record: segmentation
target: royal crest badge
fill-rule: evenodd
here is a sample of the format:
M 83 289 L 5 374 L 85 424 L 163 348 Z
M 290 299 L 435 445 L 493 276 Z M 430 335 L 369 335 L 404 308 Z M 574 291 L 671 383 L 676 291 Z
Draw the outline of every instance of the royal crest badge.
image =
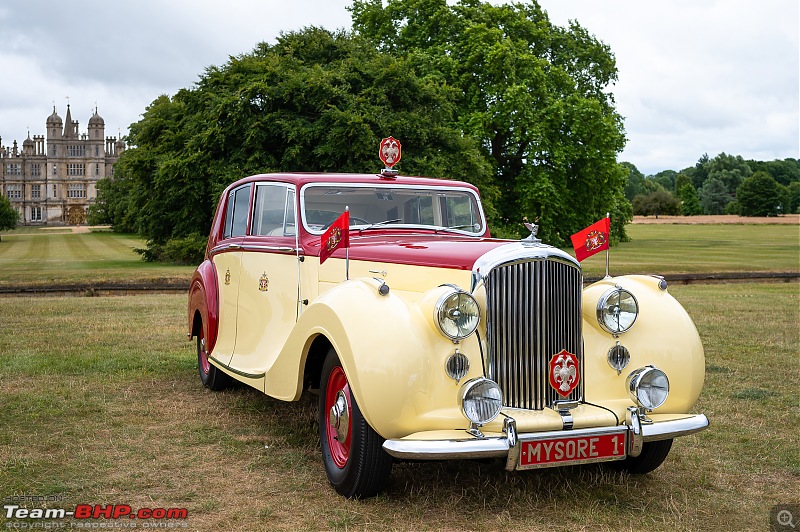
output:
M 587 252 L 591 252 L 599 249 L 605 245 L 607 241 L 606 234 L 601 231 L 593 230 L 587 236 L 585 242 L 585 247 Z
M 342 230 L 338 227 L 333 227 L 330 235 L 326 243 L 326 247 L 329 252 L 331 252 L 338 246 L 341 241 L 342 237 Z
M 269 281 L 267 274 L 264 272 L 259 281 L 259 288 L 258 286 L 259 291 L 265 292 L 268 291 Z
M 567 397 L 577 386 L 580 378 L 579 373 L 579 361 L 575 355 L 563 349 L 562 351 L 554 355 L 549 362 L 549 384 L 563 397 Z
M 385 164 L 387 168 L 391 168 L 400 161 L 402 154 L 402 147 L 399 141 L 390 136 L 390 137 L 382 139 L 379 148 L 379 156 L 381 161 Z
M 224 280 L 224 284 L 226 285 L 230 285 L 231 276 L 230 271 L 230 269 L 227 269 L 225 275 Z

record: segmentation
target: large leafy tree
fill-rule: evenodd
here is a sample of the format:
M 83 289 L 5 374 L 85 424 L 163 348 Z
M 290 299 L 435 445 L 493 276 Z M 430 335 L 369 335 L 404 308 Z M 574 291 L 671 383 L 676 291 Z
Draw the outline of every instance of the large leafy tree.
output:
M 259 44 L 251 53 L 232 58 L 224 66 L 208 68 L 195 87 L 179 91 L 174 97 L 162 96 L 151 102 L 140 121 L 130 126 L 129 143 L 135 145 L 121 156 L 115 178 L 99 185 L 97 216 L 109 218 L 117 228 L 136 231 L 149 239 L 151 250 L 172 240 L 207 233 L 219 193 L 231 182 L 246 175 L 274 171 L 337 171 L 372 172 L 378 169 L 377 147 L 381 137 L 391 135 L 403 141 L 404 155 L 398 167 L 403 173 L 465 179 L 480 186 L 491 217 L 494 196 L 490 170 L 476 142 L 457 129 L 457 90 L 435 76 L 422 74 L 410 59 L 382 53 L 364 39 L 344 33 L 312 28 L 280 36 L 275 45 Z
M 707 179 L 703 185 L 698 191 L 699 200 L 706 214 L 715 215 L 723 214 L 727 205 L 732 201 L 733 197 L 724 183 L 716 177 L 712 177 Z
M 760 171 L 755 173 L 743 181 L 736 191 L 739 208 L 739 214 L 742 216 L 776 216 L 778 213 L 778 207 L 782 201 L 782 192 L 779 185 L 768 173 Z
M 8 198 L 0 194 L 0 231 L 15 229 L 18 222 L 18 212 L 12 206 Z
M 504 227 L 506 235 L 518 232 L 523 216 L 540 219 L 540 235 L 553 243 L 566 243 L 570 235 L 612 211 L 612 236 L 624 238 L 624 225 L 633 213 L 623 193 L 629 170 L 615 162 L 625 143 L 622 122 L 609 89 L 618 77 L 614 58 L 609 48 L 574 21 L 566 29 L 552 24 L 537 2 L 497 6 L 477 0 L 461 0 L 455 4 L 442 0 L 387 0 L 355 0 L 351 8 L 354 31 L 372 40 L 383 51 L 408 59 L 427 75 L 433 76 L 458 90 L 458 126 L 466 135 L 476 138 L 493 169 L 493 183 L 502 195 L 495 224 Z

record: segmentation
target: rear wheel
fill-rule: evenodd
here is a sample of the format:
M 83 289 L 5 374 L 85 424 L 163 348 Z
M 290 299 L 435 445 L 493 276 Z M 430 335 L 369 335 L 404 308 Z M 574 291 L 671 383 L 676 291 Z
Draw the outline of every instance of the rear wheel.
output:
M 339 494 L 349 498 L 361 498 L 374 496 L 380 492 L 387 482 L 392 466 L 392 458 L 382 449 L 383 439 L 369 425 L 363 417 L 354 397 L 351 392 L 347 378 L 335 351 L 331 348 L 323 365 L 320 384 L 319 415 L 319 429 L 323 461 L 328 479 Z
M 636 457 L 629 457 L 621 461 L 611 463 L 615 468 L 626 471 L 632 474 L 643 474 L 651 472 L 660 466 L 666 458 L 671 448 L 673 441 L 672 439 L 662 440 L 643 443 L 642 453 Z
M 226 374 L 210 363 L 204 331 L 204 328 L 201 323 L 197 336 L 197 349 L 198 367 L 200 379 L 203 385 L 208 388 L 215 391 L 221 390 L 228 387 L 231 382 L 231 378 Z

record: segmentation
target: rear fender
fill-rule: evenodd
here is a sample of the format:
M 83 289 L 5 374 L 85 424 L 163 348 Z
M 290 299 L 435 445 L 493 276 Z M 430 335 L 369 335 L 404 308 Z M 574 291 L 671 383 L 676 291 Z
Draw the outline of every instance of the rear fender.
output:
M 195 314 L 200 313 L 208 352 L 212 352 L 217 338 L 218 310 L 218 292 L 216 271 L 211 260 L 205 260 L 194 272 L 190 286 L 188 309 L 188 331 L 187 335 L 191 340 L 196 334 L 194 327 Z

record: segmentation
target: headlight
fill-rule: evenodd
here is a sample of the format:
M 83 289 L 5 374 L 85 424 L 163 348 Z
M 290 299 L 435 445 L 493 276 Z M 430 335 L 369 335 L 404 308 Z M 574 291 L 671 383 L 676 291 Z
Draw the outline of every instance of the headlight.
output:
M 603 329 L 612 334 L 620 334 L 625 332 L 632 327 L 638 315 L 638 303 L 635 298 L 631 293 L 624 289 L 618 287 L 608 291 L 603 294 L 598 303 L 597 310 L 597 317 L 600 325 Z
M 636 404 L 648 410 L 652 410 L 658 408 L 666 401 L 669 391 L 669 382 L 666 374 L 662 371 L 652 366 L 647 366 L 636 370 L 627 377 L 626 382 L 626 386 L 630 395 Z
M 490 422 L 497 417 L 500 412 L 502 405 L 502 393 L 498 385 L 491 380 L 482 377 L 471 380 L 464 384 L 460 393 L 462 410 L 466 418 L 471 422 L 479 426 Z
M 435 305 L 434 320 L 439 331 L 445 336 L 455 341 L 460 341 L 474 332 L 477 327 L 480 315 L 478 304 L 470 294 L 454 288 L 442 296 Z

